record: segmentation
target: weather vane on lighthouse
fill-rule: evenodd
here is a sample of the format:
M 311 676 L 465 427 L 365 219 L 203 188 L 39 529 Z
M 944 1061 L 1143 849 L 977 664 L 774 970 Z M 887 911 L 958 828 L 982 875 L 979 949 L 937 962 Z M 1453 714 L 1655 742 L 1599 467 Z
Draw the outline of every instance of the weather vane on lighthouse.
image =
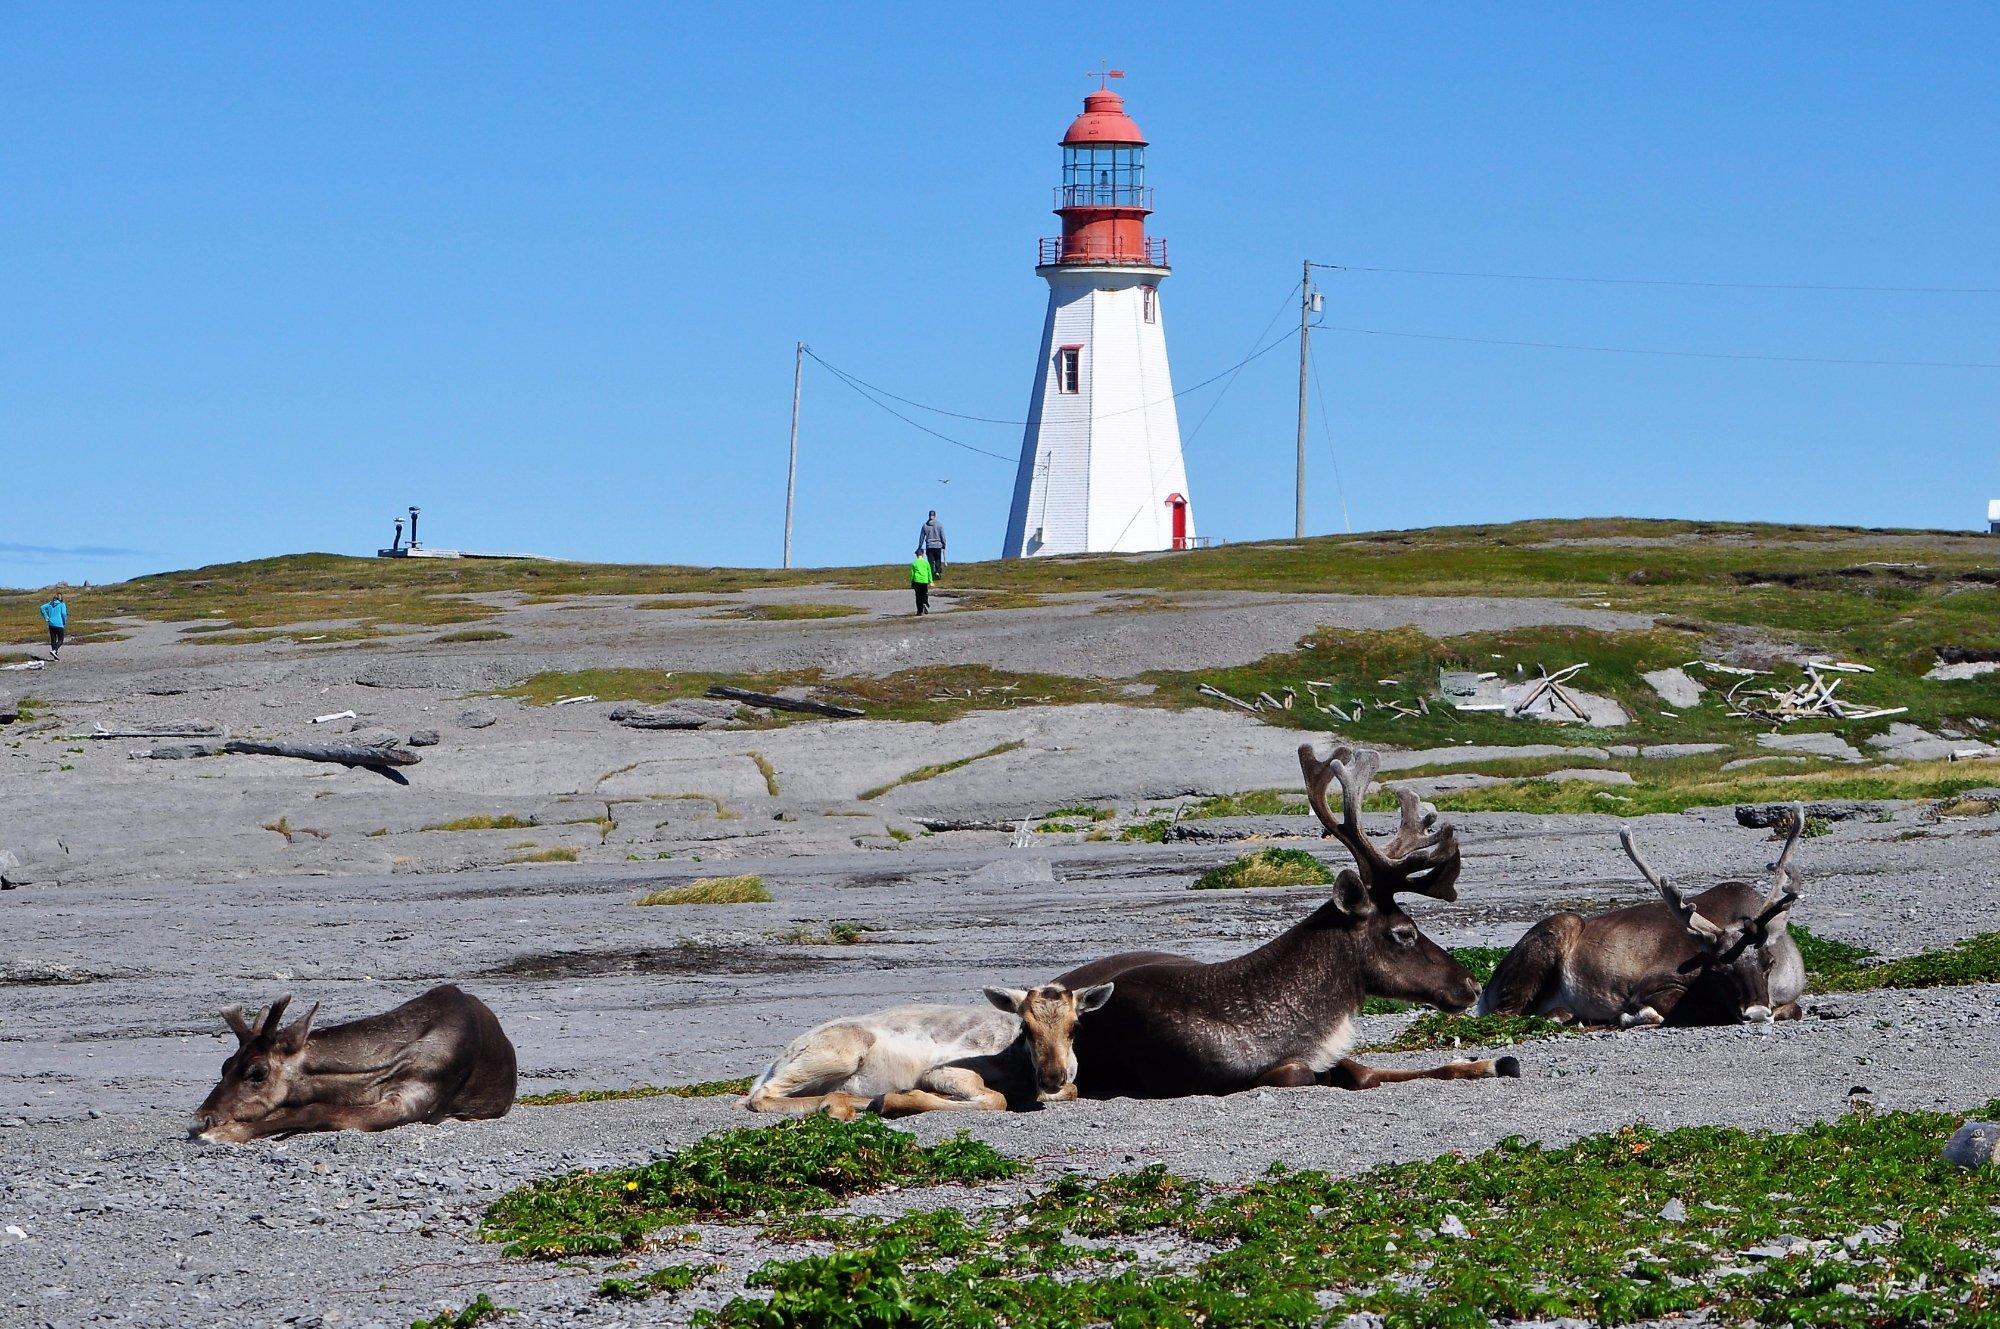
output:
M 1158 285 L 1169 273 L 1165 241 L 1144 232 L 1154 193 L 1144 182 L 1145 139 L 1108 83 L 1125 72 L 1107 68 L 1090 73 L 1101 80 L 1062 140 L 1063 176 L 1054 198 L 1062 235 L 1041 240 L 1037 273 L 1049 283 L 1049 300 L 1003 552 L 1004 557 L 1187 548 L 1196 543 L 1165 341 Z

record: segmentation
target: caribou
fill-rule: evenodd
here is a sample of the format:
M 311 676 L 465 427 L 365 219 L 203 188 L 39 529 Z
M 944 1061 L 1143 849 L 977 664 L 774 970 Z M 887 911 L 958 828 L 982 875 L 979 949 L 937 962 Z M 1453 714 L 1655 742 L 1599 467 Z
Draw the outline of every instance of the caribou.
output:
M 1588 916 L 1564 911 L 1538 922 L 1501 961 L 1480 999 L 1480 1014 L 1537 1014 L 1565 1022 L 1630 1027 L 1728 1024 L 1798 1018 L 1805 977 L 1801 951 L 1787 930 L 1788 914 L 1799 898 L 1800 876 L 1791 862 L 1804 829 L 1803 807 L 1792 805 L 1789 836 L 1771 872 L 1768 892 L 1744 881 L 1727 881 L 1691 897 L 1661 876 L 1638 851 L 1630 826 L 1620 830 L 1620 842 L 1640 873 L 1657 891 L 1661 900 Z
M 1370 1067 L 1346 1055 L 1354 1037 L 1353 1019 L 1368 995 L 1414 1001 L 1454 1011 L 1470 1007 L 1479 995 L 1478 983 L 1454 957 L 1423 934 L 1395 897 L 1406 892 L 1454 902 L 1461 861 L 1455 830 L 1407 789 L 1398 788 L 1400 826 L 1380 845 L 1363 830 L 1359 811 L 1380 764 L 1379 753 L 1340 745 L 1323 761 L 1307 743 L 1298 752 L 1311 807 L 1326 836 L 1338 840 L 1355 861 L 1337 875 L 1329 901 L 1275 939 L 1248 954 L 1212 964 L 1169 953 L 1143 951 L 1114 955 L 1074 969 L 1056 981 L 1074 989 L 1115 982 L 1110 1000 L 1077 1031 L 1078 1092 L 1090 1098 L 1220 1095 L 1262 1086 L 1327 1086 L 1356 1089 L 1418 1079 L 1465 1079 L 1520 1075 L 1517 1059 L 1465 1060 L 1434 1068 L 1407 1070 Z M 1343 805 L 1338 819 L 1328 810 L 1328 790 L 1338 781 Z
M 827 1022 L 796 1038 L 756 1080 L 743 1103 L 751 1111 L 796 1114 L 820 1113 L 846 1121 L 865 1109 L 891 1118 L 941 1110 L 1023 1110 L 1076 1097 L 1077 1059 L 1072 1040 L 1083 1014 L 1099 1009 L 1113 993 L 1109 982 L 1078 989 L 1055 983 L 1032 989 L 985 988 L 989 1007 L 913 1004 Z
M 281 997 L 252 1020 L 234 1006 L 221 1013 L 240 1045 L 223 1065 L 220 1079 L 198 1110 L 189 1134 L 215 1142 L 242 1143 L 266 1137 L 335 1130 L 380 1131 L 418 1122 L 434 1124 L 450 1119 L 490 1119 L 504 1116 L 515 1102 L 516 1053 L 490 1008 L 453 985 L 440 985 L 387 1012 L 314 1031 L 317 1003 L 288 1028 L 280 1025 L 292 996 Z

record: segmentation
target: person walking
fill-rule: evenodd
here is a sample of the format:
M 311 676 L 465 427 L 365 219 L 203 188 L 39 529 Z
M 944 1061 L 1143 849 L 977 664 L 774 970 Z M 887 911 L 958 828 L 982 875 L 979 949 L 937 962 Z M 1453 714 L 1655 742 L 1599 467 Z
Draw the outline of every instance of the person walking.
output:
M 916 615 L 927 615 L 929 611 L 929 591 L 934 578 L 933 563 L 921 550 L 914 558 L 910 570 L 910 581 L 915 596 Z
M 930 510 L 926 521 L 921 529 L 916 552 L 927 559 L 930 565 L 932 582 L 939 579 L 943 570 L 946 541 L 944 532 L 935 510 Z
M 51 659 L 58 659 L 66 637 L 68 617 L 68 607 L 63 597 L 59 593 L 38 607 L 47 627 L 50 641 Z

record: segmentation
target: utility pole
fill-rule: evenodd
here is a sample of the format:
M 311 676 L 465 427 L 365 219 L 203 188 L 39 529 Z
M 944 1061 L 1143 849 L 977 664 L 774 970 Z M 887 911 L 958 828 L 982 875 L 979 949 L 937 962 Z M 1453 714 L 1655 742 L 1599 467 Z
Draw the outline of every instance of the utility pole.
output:
M 789 459 L 785 509 L 783 553 L 783 568 L 792 568 L 793 520 L 798 452 L 798 433 L 803 361 L 806 345 L 803 341 L 798 341 L 795 348 L 794 385 L 791 414 Z
M 1304 539 L 1306 532 L 1306 456 L 1310 318 L 1313 302 L 1312 277 L 1312 261 L 1304 260 L 1301 291 L 1299 377 L 1297 433 L 1295 524 L 1295 538 Z

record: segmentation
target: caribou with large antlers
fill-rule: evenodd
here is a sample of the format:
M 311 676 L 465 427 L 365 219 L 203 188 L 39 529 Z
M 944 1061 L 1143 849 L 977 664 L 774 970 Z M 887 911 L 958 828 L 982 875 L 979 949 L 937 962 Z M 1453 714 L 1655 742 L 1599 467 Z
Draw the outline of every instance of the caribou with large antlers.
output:
M 1742 881 L 1726 882 L 1690 897 L 1661 876 L 1640 854 L 1629 827 L 1620 830 L 1620 843 L 1661 900 L 1586 917 L 1573 912 L 1558 913 L 1534 925 L 1501 962 L 1481 997 L 1480 1014 L 1537 1014 L 1565 1021 L 1623 1026 L 1710 1025 L 1798 1018 L 1805 977 L 1802 955 L 1787 930 L 1788 914 L 1799 898 L 1800 875 L 1791 862 L 1803 832 L 1803 807 L 1793 804 L 1787 841 L 1771 872 L 1768 891 Z
M 1516 1059 L 1467 1060 L 1424 1070 L 1374 1069 L 1346 1055 L 1362 1000 L 1371 995 L 1463 1010 L 1479 996 L 1477 982 L 1448 952 L 1423 935 L 1395 897 L 1405 892 L 1453 902 L 1461 858 L 1454 830 L 1407 790 L 1397 790 L 1402 816 L 1394 837 L 1379 845 L 1361 827 L 1360 812 L 1367 788 L 1379 769 L 1379 753 L 1342 746 L 1321 761 L 1308 743 L 1298 750 L 1310 803 L 1327 836 L 1339 840 L 1356 862 L 1338 874 L 1331 899 L 1273 941 L 1243 956 L 1213 964 L 1161 952 L 1132 952 L 1101 959 L 1062 976 L 1057 982 L 1076 989 L 1116 980 L 1110 1001 L 1077 1029 L 1078 1089 L 1086 1097 L 1167 1097 L 1229 1093 L 1259 1086 L 1323 1085 L 1354 1089 L 1421 1078 L 1462 1079 L 1519 1075 Z M 1338 818 L 1329 810 L 1327 793 L 1337 780 L 1343 801 Z

